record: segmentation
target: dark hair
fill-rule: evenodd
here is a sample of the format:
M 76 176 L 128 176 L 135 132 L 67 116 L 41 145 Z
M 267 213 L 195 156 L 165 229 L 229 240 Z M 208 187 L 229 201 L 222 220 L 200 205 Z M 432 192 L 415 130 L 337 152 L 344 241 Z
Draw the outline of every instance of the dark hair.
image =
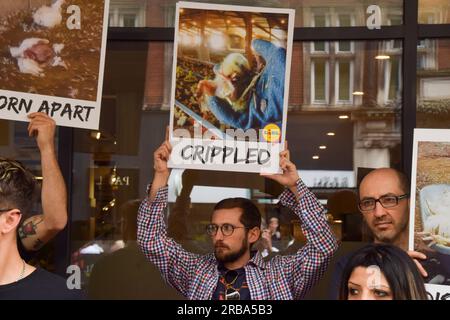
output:
M 36 182 L 34 175 L 23 166 L 20 162 L 3 158 L 0 158 L 0 205 L 1 209 L 16 209 L 20 210 L 23 219 L 31 215 L 31 213 L 35 196 Z
M 366 267 L 375 266 L 379 267 L 386 279 L 392 292 L 394 300 L 426 300 L 427 296 L 424 285 L 424 281 L 417 267 L 414 262 L 405 251 L 395 246 L 387 244 L 370 244 L 355 252 L 350 258 L 344 269 L 340 286 L 339 296 L 340 300 L 348 300 L 348 282 L 351 275 L 355 268 L 360 267 Z
M 251 201 L 245 198 L 228 198 L 223 200 L 222 200 L 215 205 L 214 210 L 238 208 L 242 209 L 242 213 L 240 217 L 240 221 L 246 228 L 251 229 L 255 227 L 260 228 L 261 224 L 261 216 L 259 211 L 255 204 Z

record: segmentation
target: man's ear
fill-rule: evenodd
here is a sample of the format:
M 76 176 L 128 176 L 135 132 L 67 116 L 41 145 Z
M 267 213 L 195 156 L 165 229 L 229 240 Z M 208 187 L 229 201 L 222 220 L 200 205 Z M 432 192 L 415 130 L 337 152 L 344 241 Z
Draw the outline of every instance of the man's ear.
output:
M 248 236 L 248 242 L 251 244 L 255 243 L 260 237 L 261 233 L 261 231 L 259 227 L 255 227 L 251 229 L 249 229 Z
M 21 220 L 21 216 L 22 216 L 19 210 L 18 209 L 14 209 L 12 210 L 2 214 L 0 217 L 0 233 L 3 234 L 7 234 L 17 229 L 18 226 Z

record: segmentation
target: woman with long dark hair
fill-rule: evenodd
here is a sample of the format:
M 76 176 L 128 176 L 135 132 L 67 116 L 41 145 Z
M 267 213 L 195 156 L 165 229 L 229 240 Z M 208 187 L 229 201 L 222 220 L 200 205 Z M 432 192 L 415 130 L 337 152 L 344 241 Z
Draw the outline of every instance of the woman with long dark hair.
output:
M 423 279 L 416 265 L 406 252 L 396 246 L 384 244 L 372 244 L 362 248 L 354 253 L 345 267 L 340 287 L 340 300 L 426 300 L 427 298 Z

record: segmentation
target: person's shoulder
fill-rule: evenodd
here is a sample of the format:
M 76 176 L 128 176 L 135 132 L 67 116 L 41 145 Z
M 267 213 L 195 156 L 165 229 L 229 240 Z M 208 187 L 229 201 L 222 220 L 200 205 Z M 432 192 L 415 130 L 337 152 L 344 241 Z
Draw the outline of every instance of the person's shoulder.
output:
M 65 280 L 64 278 L 60 276 L 50 272 L 42 268 L 38 267 L 39 268 L 36 268 L 35 272 L 31 274 L 36 279 L 40 281 L 44 281 L 48 282 L 52 284 L 59 284 L 64 282 L 65 284 Z
M 84 295 L 82 291 L 77 289 L 69 289 L 68 283 L 66 279 L 60 276 L 41 268 L 37 268 L 30 276 L 35 285 L 38 285 L 47 296 L 43 296 L 43 299 L 74 300 L 79 300 L 84 298 Z

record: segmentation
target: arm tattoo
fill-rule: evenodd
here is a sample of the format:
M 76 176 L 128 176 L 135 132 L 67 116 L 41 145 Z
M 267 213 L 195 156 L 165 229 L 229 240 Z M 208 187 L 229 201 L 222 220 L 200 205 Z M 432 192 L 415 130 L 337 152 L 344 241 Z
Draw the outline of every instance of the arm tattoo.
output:
M 39 250 L 44 244 L 40 239 L 36 239 L 36 240 L 33 247 L 34 250 Z
M 38 226 L 44 220 L 41 218 L 34 221 L 32 220 L 21 226 L 18 231 L 20 239 L 24 239 L 30 236 L 36 235 L 37 224 Z

